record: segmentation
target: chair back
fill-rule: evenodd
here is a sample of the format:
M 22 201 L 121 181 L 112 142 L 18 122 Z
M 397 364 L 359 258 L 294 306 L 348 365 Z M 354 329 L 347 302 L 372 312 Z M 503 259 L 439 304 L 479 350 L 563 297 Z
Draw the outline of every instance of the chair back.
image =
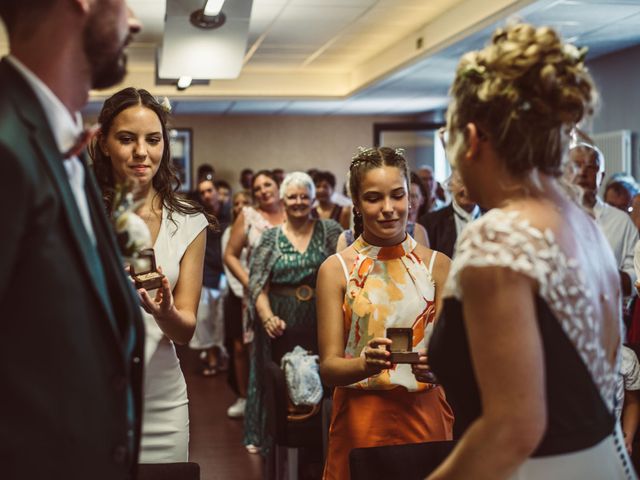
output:
M 152 464 L 138 464 L 138 471 L 137 480 L 200 480 L 200 468 L 198 464 L 193 462 L 184 462 L 182 463 Z
M 440 465 L 455 445 L 453 441 L 440 441 L 415 444 L 398 445 L 364 448 L 356 448 L 351 451 L 349 456 L 351 480 L 370 480 L 374 478 L 402 479 L 404 480 L 423 479 Z

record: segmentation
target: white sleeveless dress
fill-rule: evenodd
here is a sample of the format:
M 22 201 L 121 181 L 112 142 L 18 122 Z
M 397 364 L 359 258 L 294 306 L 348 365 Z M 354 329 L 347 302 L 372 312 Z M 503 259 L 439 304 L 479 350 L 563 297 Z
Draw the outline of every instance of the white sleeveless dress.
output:
M 173 342 L 165 336 L 153 316 L 143 311 L 146 335 L 145 344 L 145 369 L 144 402 L 140 463 L 167 463 L 188 461 L 189 421 L 186 385 Z M 163 208 L 161 225 L 154 247 L 157 265 L 162 267 L 164 275 L 168 277 L 172 288 L 175 288 L 180 272 L 180 262 L 188 246 L 208 224 L 203 214 L 187 215 L 173 211 L 172 219 L 168 219 L 168 210 Z M 156 290 L 149 292 L 151 297 L 155 296 Z

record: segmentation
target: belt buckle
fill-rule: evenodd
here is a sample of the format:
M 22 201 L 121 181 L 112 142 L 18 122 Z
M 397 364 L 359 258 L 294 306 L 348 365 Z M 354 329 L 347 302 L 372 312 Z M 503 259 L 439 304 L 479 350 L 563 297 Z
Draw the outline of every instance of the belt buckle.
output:
M 295 297 L 300 301 L 305 302 L 311 300 L 313 297 L 313 290 L 310 286 L 306 285 L 299 285 L 295 290 Z

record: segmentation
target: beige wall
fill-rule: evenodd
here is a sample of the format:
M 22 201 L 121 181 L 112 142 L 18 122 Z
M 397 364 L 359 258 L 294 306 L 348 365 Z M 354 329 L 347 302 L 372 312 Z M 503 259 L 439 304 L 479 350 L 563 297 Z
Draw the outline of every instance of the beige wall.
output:
M 337 176 L 337 188 L 342 188 L 349 163 L 358 146 L 371 146 L 373 139 L 373 124 L 377 122 L 408 121 L 414 117 L 366 116 L 204 116 L 175 116 L 172 121 L 172 127 L 192 128 L 194 150 L 193 175 L 200 164 L 210 162 L 216 169 L 217 178 L 228 180 L 235 190 L 238 185 L 239 172 L 246 167 L 255 169 L 282 167 L 285 171 L 306 170 L 313 167 L 332 171 Z

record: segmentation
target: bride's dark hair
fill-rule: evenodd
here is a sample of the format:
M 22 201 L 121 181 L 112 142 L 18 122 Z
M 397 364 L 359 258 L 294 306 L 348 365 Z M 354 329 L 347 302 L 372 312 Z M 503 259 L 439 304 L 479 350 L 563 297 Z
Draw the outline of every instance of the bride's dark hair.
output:
M 164 206 L 168 209 L 170 219 L 172 212 L 177 211 L 184 214 L 204 213 L 211 224 L 215 222 L 215 218 L 205 213 L 202 206 L 179 196 L 177 192 L 180 186 L 180 181 L 175 168 L 171 160 L 169 135 L 167 126 L 169 113 L 168 109 L 146 90 L 129 87 L 119 91 L 105 101 L 98 119 L 101 126 L 97 136 L 89 147 L 89 152 L 93 161 L 96 178 L 101 189 L 107 209 L 111 213 L 115 181 L 110 158 L 101 150 L 99 143 L 101 138 L 106 138 L 115 119 L 122 111 L 135 106 L 142 106 L 151 110 L 158 116 L 161 126 L 164 145 L 161 161 L 157 172 L 153 178 L 152 183 Z

